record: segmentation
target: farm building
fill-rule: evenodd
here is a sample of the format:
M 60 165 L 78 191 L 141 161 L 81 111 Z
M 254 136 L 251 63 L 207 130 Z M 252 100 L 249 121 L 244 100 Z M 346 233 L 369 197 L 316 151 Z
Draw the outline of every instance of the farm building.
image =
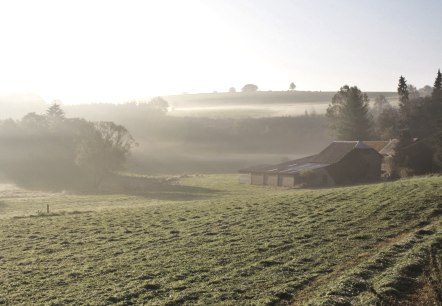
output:
M 275 165 L 258 166 L 240 170 L 240 182 L 248 183 L 257 185 L 280 186 L 288 187 L 301 186 L 325 186 L 344 185 L 368 182 L 373 182 L 379 180 L 381 176 L 381 167 L 383 156 L 374 148 L 366 143 L 361 141 L 335 141 L 318 154 L 300 159 L 290 161 Z M 376 146 L 384 148 L 386 144 Z
M 393 159 L 398 142 L 398 139 L 393 139 L 389 141 L 364 141 L 364 143 L 371 147 L 380 153 L 383 157 L 381 167 L 381 177 L 387 178 L 391 176 L 394 170 Z

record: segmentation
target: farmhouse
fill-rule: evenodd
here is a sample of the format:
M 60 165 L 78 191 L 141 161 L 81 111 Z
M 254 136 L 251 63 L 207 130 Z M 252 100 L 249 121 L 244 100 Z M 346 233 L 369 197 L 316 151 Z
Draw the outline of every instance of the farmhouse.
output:
M 279 186 L 291 187 L 298 186 L 324 186 L 347 185 L 352 184 L 378 181 L 381 176 L 381 165 L 384 157 L 374 148 L 375 142 L 371 146 L 364 142 L 360 141 L 335 141 L 318 154 L 300 159 L 290 161 L 275 165 L 258 166 L 240 170 L 240 182 L 258 185 Z M 376 148 L 385 147 L 387 142 L 383 145 L 378 143 Z

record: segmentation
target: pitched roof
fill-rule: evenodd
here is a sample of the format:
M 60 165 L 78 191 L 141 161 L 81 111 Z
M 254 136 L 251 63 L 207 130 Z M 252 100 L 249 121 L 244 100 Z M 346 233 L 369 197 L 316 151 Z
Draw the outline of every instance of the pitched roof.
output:
M 383 149 L 378 152 L 383 155 L 388 155 L 392 156 L 395 155 L 395 151 L 399 141 L 397 139 L 393 139 L 388 142 L 388 143 Z
M 311 156 L 310 156 L 294 160 L 287 161 L 279 164 L 273 165 L 260 165 L 242 169 L 239 170 L 240 173 L 272 173 L 276 173 L 287 168 L 296 164 L 300 164 L 305 163 L 311 160 L 314 156 L 315 155 Z
M 355 141 L 335 141 L 332 143 L 312 159 L 311 162 L 318 163 L 330 164 L 335 163 L 339 161 L 346 155 L 351 151 L 357 147 L 359 149 L 368 149 L 371 148 L 361 142 Z
M 264 165 L 242 169 L 238 172 L 245 173 L 271 173 L 292 174 L 300 171 L 318 169 L 338 162 L 353 150 L 373 150 L 380 154 L 380 152 L 376 149 L 386 148 L 386 145 L 392 142 L 384 141 L 335 141 L 318 154 L 294 160 L 289 161 L 274 165 Z
M 265 164 L 267 165 L 259 165 L 246 168 L 244 168 L 239 170 L 240 173 L 248 173 L 259 172 L 263 172 L 272 167 L 274 167 L 275 166 Z
M 280 171 L 278 172 L 281 174 L 293 174 L 298 173 L 304 171 L 312 170 L 316 169 L 323 168 L 329 165 L 330 164 L 312 163 L 306 162 L 308 163 L 302 163 L 289 166 L 287 168 Z
M 364 141 L 364 143 L 378 152 L 380 152 L 385 146 L 389 144 L 390 141 Z

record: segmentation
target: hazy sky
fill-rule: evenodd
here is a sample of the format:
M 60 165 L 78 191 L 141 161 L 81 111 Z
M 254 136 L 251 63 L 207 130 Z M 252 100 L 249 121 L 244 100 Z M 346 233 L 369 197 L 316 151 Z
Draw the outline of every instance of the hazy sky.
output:
M 372 0 L 223 0 L 92 1 L 0 0 L 0 92 L 17 91 L 33 91 L 48 101 L 59 99 L 66 103 L 131 100 L 148 96 L 181 93 L 224 91 L 233 86 L 239 89 L 246 83 L 255 83 L 263 90 L 286 90 L 293 80 L 299 90 L 324 90 L 337 91 L 343 84 L 358 85 L 363 91 L 395 91 L 400 74 L 417 87 L 433 83 L 438 68 L 442 68 L 442 1 Z

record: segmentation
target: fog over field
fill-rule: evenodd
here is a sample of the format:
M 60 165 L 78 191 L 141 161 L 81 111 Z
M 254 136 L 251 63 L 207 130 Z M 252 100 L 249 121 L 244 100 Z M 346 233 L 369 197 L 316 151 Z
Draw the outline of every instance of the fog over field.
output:
M 389 0 L 209 0 L 78 0 L 0 1 L 0 305 L 160 305 L 169 306 L 212 305 L 314 306 L 339 305 L 442 305 L 442 35 L 442 1 Z

